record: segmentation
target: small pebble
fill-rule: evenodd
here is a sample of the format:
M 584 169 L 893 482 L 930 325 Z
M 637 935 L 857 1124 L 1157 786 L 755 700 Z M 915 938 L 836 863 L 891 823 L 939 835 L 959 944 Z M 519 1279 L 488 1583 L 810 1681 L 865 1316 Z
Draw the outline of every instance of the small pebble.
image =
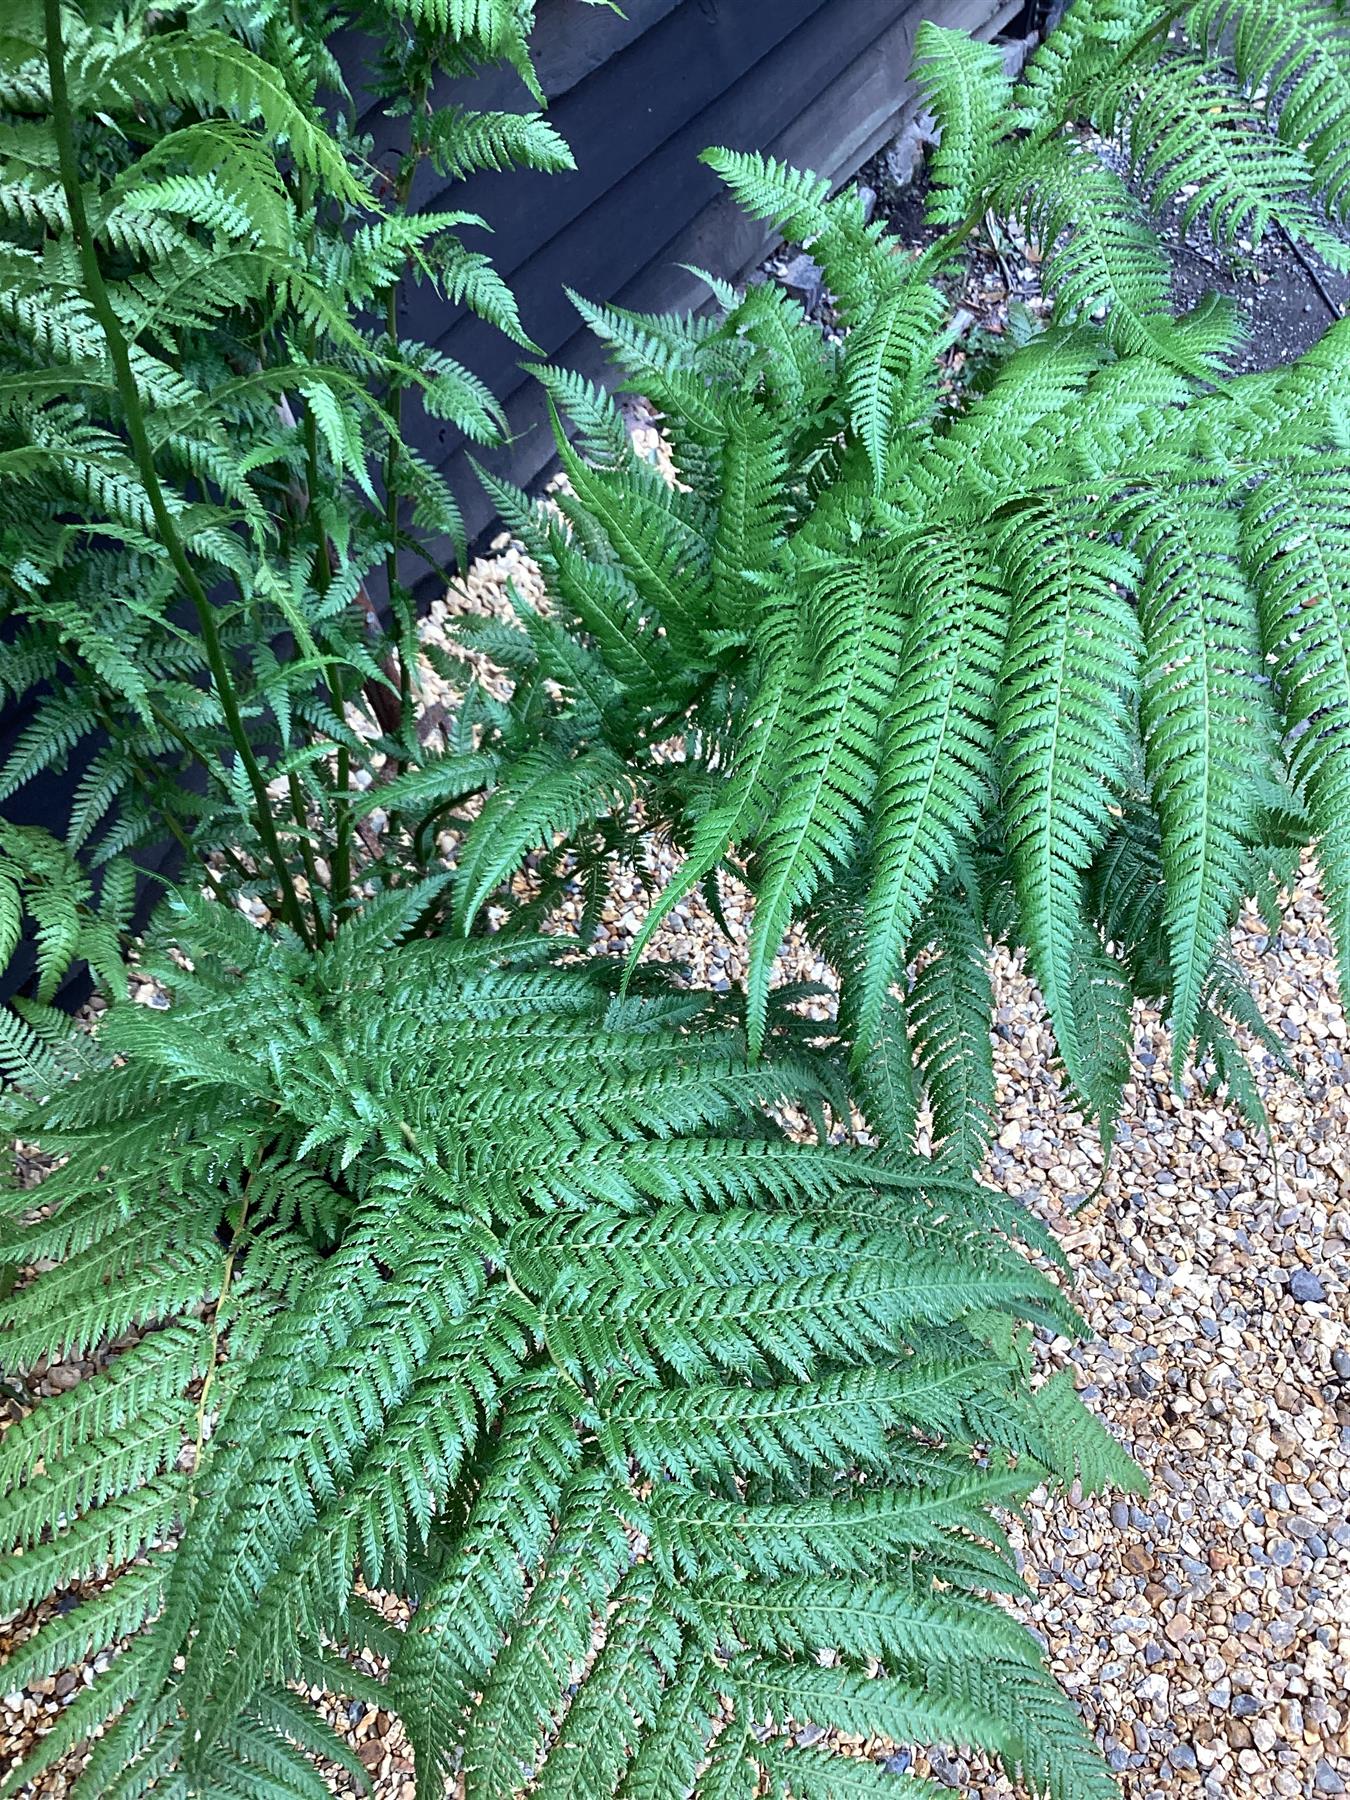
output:
M 1314 1271 L 1298 1267 L 1289 1274 L 1289 1291 L 1292 1298 L 1302 1304 L 1311 1304 L 1325 1300 L 1325 1290 L 1323 1282 Z

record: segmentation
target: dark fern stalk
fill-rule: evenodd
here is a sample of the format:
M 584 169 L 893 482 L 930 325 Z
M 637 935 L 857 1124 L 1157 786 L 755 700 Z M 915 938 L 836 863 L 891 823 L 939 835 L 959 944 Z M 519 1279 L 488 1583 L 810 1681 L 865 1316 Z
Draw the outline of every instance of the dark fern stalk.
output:
M 110 303 L 86 216 L 67 92 L 60 0 L 42 0 L 54 125 L 62 185 L 90 301 L 103 330 L 134 455 L 160 535 L 196 616 L 216 693 L 224 712 L 233 747 L 246 772 L 255 800 L 255 821 L 280 892 L 283 916 L 306 944 L 311 938 L 275 828 L 267 785 L 240 714 L 232 678 L 224 655 L 212 605 L 185 549 L 163 496 L 122 329 Z

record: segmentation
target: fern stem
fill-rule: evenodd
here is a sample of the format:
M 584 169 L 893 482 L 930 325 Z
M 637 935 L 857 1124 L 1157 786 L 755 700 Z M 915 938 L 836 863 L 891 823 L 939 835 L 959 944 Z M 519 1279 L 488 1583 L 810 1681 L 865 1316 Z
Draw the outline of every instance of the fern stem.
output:
M 216 767 L 208 756 L 196 743 L 189 733 L 179 726 L 155 704 L 153 700 L 149 700 L 146 705 L 151 717 L 164 733 L 175 741 L 186 751 L 193 761 L 202 765 L 210 778 L 218 782 L 225 793 L 229 793 L 229 784 L 223 771 Z
M 330 869 L 330 890 L 332 929 L 336 931 L 343 908 L 350 894 L 352 822 L 350 800 L 350 751 L 341 743 L 337 748 L 335 783 L 335 824 L 333 853 Z M 315 544 L 315 583 L 320 595 L 326 594 L 331 582 L 331 568 L 327 535 L 315 502 L 319 480 L 317 426 L 313 410 L 306 407 L 304 427 L 309 512 Z M 340 722 L 344 712 L 342 690 L 334 665 L 325 664 L 324 677 L 334 715 Z
M 248 1212 L 249 1190 L 257 1170 L 256 1165 L 249 1169 L 244 1185 L 236 1218 L 231 1222 L 232 1234 L 223 1269 L 221 1284 L 212 1319 L 209 1356 L 195 1412 L 195 1433 L 190 1506 L 196 1506 L 196 1479 L 200 1471 L 205 1439 L 210 1397 L 218 1370 L 221 1332 L 221 1315 L 229 1298 L 237 1256 L 241 1246 Z
M 199 871 L 217 900 L 223 904 L 228 904 L 228 897 L 215 874 L 203 860 L 198 858 L 187 832 L 173 811 L 161 806 L 160 818 L 165 828 L 183 852 L 187 865 L 198 861 Z M 128 759 L 147 795 L 154 794 L 157 785 L 152 771 L 138 755 L 129 751 Z M 110 738 L 114 736 L 114 725 L 110 708 L 101 704 L 97 709 Z M 158 716 L 152 704 L 151 711 Z
M 288 791 L 297 830 L 298 842 L 310 893 L 310 909 L 312 914 L 316 941 L 322 941 L 326 934 L 324 922 L 319 904 L 320 885 L 313 847 L 306 804 L 297 775 L 292 770 L 288 776 Z
M 396 543 L 398 527 L 397 463 L 402 424 L 402 384 L 396 368 L 390 377 L 387 400 L 390 428 L 384 475 L 385 481 L 386 519 L 390 542 L 386 557 L 386 578 L 391 611 L 396 608 L 395 594 L 398 580 Z M 400 711 L 400 732 L 406 735 L 409 731 L 411 707 L 411 660 L 407 641 L 400 643 L 399 658 Z M 398 292 L 396 284 L 391 284 L 386 293 L 386 319 L 391 349 L 391 359 L 396 363 L 398 339 Z M 395 612 L 401 628 L 404 619 Z
M 259 833 L 276 873 L 284 918 L 308 946 L 310 937 L 272 819 L 266 782 L 244 728 L 211 603 L 185 549 L 161 489 L 126 343 L 104 282 L 84 205 L 64 63 L 60 0 L 44 0 L 45 49 L 52 94 L 52 122 L 57 144 L 60 176 L 90 302 L 105 336 L 133 453 L 162 542 L 197 616 L 208 662 L 235 749 L 254 793 Z

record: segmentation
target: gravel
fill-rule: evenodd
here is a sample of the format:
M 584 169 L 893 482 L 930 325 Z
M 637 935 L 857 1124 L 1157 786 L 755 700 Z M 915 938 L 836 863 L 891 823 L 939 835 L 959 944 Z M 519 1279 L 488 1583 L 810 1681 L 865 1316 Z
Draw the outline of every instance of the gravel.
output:
M 1167 1087 L 1168 1045 L 1155 1016 L 1139 1011 L 1135 1062 L 1117 1145 L 1105 1173 L 1095 1131 L 1059 1090 L 1049 1064 L 1050 1039 L 1027 977 L 1009 960 L 999 963 L 996 1044 L 1001 1125 L 984 1177 L 1053 1223 L 1078 1273 L 1077 1298 L 1096 1336 L 1087 1346 L 1050 1345 L 1050 1362 L 1072 1361 L 1097 1410 L 1149 1475 L 1147 1500 L 1034 1500 L 1015 1536 L 1034 1595 L 1022 1614 L 1048 1645 L 1052 1665 L 1117 1769 L 1125 1800 L 1157 1800 L 1190 1788 L 1215 1800 L 1342 1793 L 1350 1775 L 1350 1400 L 1345 1387 L 1350 1230 L 1350 1041 L 1335 990 L 1326 923 L 1310 866 L 1291 895 L 1282 930 L 1272 938 L 1254 913 L 1243 917 L 1236 944 L 1266 1013 L 1297 1024 L 1290 1048 L 1299 1082 L 1258 1061 L 1259 1080 L 1274 1122 L 1273 1149 L 1231 1112 L 1194 1092 L 1180 1098 Z M 730 891 L 724 908 L 735 935 L 729 945 L 695 896 L 674 911 L 652 951 L 689 964 L 700 982 L 743 978 L 746 896 Z M 353 1741 L 379 1800 L 412 1800 L 411 1760 L 396 1721 L 333 1701 L 329 1709 Z M 425 627 L 438 634 L 448 611 L 494 610 L 509 580 L 537 594 L 537 578 L 519 548 L 502 546 L 500 555 L 475 567 Z M 85 1677 L 83 1669 L 0 1701 L 0 1766 L 50 1720 Z M 637 877 L 621 873 L 602 923 L 601 945 L 624 953 L 645 909 Z M 973 1761 L 941 1757 L 936 1768 L 978 1800 L 1011 1794 L 1010 1784 Z M 806 945 L 790 940 L 783 957 L 784 976 L 833 980 Z M 907 1755 L 894 1746 L 852 1740 L 848 1747 L 901 1768 Z M 0 1626 L 0 1652 L 18 1646 L 35 1619 Z M 84 1371 L 49 1369 L 40 1385 L 54 1392 Z M 67 1792 L 60 1769 L 33 1790 L 52 1797 Z
M 1298 1303 L 1314 1304 L 1326 1300 L 1324 1284 L 1317 1274 L 1310 1270 L 1299 1268 L 1289 1274 L 1289 1294 Z
M 1034 1498 L 1014 1535 L 1034 1597 L 1019 1610 L 1048 1646 L 1051 1665 L 1116 1768 L 1125 1800 L 1163 1800 L 1185 1791 L 1216 1800 L 1344 1794 L 1350 1770 L 1350 1046 L 1314 871 L 1305 866 L 1276 935 L 1252 912 L 1243 917 L 1235 941 L 1264 1011 L 1285 1036 L 1298 1080 L 1257 1056 L 1258 1082 L 1272 1116 L 1272 1143 L 1212 1098 L 1169 1090 L 1167 1037 L 1154 1014 L 1138 1011 L 1134 1063 L 1117 1144 L 1105 1169 L 1095 1131 L 1060 1090 L 1050 1067 L 1050 1037 L 1026 974 L 1007 958 L 998 964 L 995 1044 L 1001 1125 L 983 1176 L 1054 1224 L 1077 1272 L 1076 1298 L 1095 1336 L 1086 1346 L 1048 1345 L 1047 1363 L 1072 1362 L 1098 1413 L 1141 1462 L 1151 1490 L 1142 1502 Z M 728 883 L 729 945 L 696 895 L 673 911 L 651 953 L 688 964 L 698 981 L 724 989 L 743 979 L 747 896 Z M 376 1800 L 412 1800 L 411 1759 L 399 1727 L 386 1713 L 324 1700 L 369 1772 Z M 504 610 L 507 581 L 538 600 L 539 578 L 519 547 L 503 540 L 432 611 L 424 631 L 439 636 L 450 614 Z M 0 1769 L 52 1721 L 89 1673 L 81 1668 L 0 1700 Z M 1011 1795 L 1012 1785 L 982 1764 L 852 1738 L 843 1745 L 899 1771 L 934 1772 L 977 1800 Z M 597 947 L 624 954 L 646 908 L 641 882 L 629 872 L 617 879 Z M 789 940 L 782 959 L 784 978 L 834 980 L 804 942 Z M 38 1619 L 0 1622 L 0 1655 L 22 1642 Z M 659 455 L 657 433 L 638 405 L 633 416 L 640 448 Z M 53 1393 L 88 1370 L 48 1369 L 38 1387 Z M 69 1771 L 59 1768 L 28 1792 L 64 1795 Z M 424 669 L 427 716 L 450 697 Z

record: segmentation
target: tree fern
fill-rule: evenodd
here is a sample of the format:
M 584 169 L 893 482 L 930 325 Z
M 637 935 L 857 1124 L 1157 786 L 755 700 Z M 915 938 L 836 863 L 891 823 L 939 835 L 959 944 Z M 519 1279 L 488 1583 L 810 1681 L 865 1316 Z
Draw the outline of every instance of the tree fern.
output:
M 307 1793 L 327 1733 L 282 1687 L 311 1669 L 319 1643 L 359 1646 L 366 1628 L 356 1584 L 408 1585 L 417 1605 L 393 1652 L 382 1703 L 405 1717 L 426 1793 L 458 1773 L 472 1794 L 667 1792 L 683 1770 L 701 1794 L 718 1791 L 713 1725 L 732 1710 L 747 1773 L 795 1768 L 796 1747 L 761 1730 L 781 1717 L 868 1717 L 914 1742 L 949 1735 L 986 1745 L 1039 1788 L 1091 1796 L 1105 1779 L 1040 1668 L 1037 1644 L 985 1595 L 1016 1580 L 995 1514 L 1059 1467 L 1132 1480 L 1126 1461 L 1103 1459 L 1069 1394 L 1042 1416 L 1024 1382 L 1023 1321 L 1077 1329 L 1064 1295 L 1005 1238 L 968 1223 L 950 1178 L 901 1156 L 784 1141 L 766 1108 L 833 1091 L 829 1063 L 781 1046 L 750 1066 L 735 1028 L 665 984 L 616 1003 L 599 968 L 561 965 L 535 940 L 389 942 L 401 928 L 386 905 L 318 955 L 241 927 L 235 964 L 176 971 L 171 1009 L 113 1008 L 102 1034 L 117 1060 L 62 1088 L 24 1124 L 66 1159 L 41 1190 L 41 1219 L 12 1195 L 7 1243 L 57 1258 L 3 1305 L 0 1339 L 11 1364 L 142 1326 L 102 1372 L 33 1411 L 0 1449 L 0 1530 L 24 1552 L 0 1566 L 4 1604 L 25 1604 L 73 1577 L 130 1563 L 105 1591 L 39 1629 L 18 1654 L 20 1671 L 37 1671 L 89 1644 L 131 1640 L 10 1781 L 10 1789 L 107 1719 L 84 1778 L 96 1793 L 131 1791 L 152 1770 L 206 1795 L 268 1780 Z M 331 1183 L 335 1211 L 311 1225 L 283 1197 L 296 1179 Z M 838 1649 L 844 1687 L 820 1688 L 805 1650 Z M 107 1202 L 108 1182 L 163 1196 L 129 1215 Z M 187 944 L 217 909 L 197 901 L 173 930 Z M 190 1100 L 173 1135 L 163 1133 L 166 1082 Z
M 1045 1227 L 972 1179 L 991 1131 L 991 949 L 1026 949 L 1070 1081 L 1109 1133 L 1127 1069 L 1132 1001 L 1158 1004 L 1174 1031 L 1174 1062 L 1256 1105 L 1233 1032 L 1262 1026 L 1226 940 L 1243 898 L 1272 899 L 1306 840 L 1318 847 L 1342 952 L 1350 953 L 1347 327 L 1284 369 L 1231 377 L 1232 316 L 1207 302 L 1179 319 L 1151 209 L 1174 203 L 1222 244 L 1278 225 L 1334 253 L 1343 178 L 1339 21 L 1311 0 L 1200 7 L 1172 26 L 1149 0 L 1079 0 L 1013 84 L 992 52 L 925 27 L 920 71 L 942 132 L 932 213 L 951 229 L 917 259 L 818 178 L 743 152 L 708 156 L 746 206 L 813 247 L 845 329 L 836 345 L 781 293 L 714 286 L 715 314 L 649 317 L 580 302 L 627 383 L 657 407 L 675 481 L 637 456 L 601 387 L 557 368 L 539 379 L 580 431 L 555 502 L 492 489 L 541 569 L 550 603 L 462 628 L 462 654 L 506 675 L 492 693 L 450 654 L 435 666 L 465 693 L 433 752 L 413 732 L 415 634 L 397 557 L 457 513 L 401 434 L 405 399 L 488 441 L 501 419 L 472 374 L 400 333 L 398 285 L 409 272 L 522 339 L 509 295 L 448 213 L 405 216 L 415 170 L 564 162 L 540 120 L 433 112 L 436 61 L 526 63 L 530 6 L 510 0 L 395 6 L 381 86 L 418 120 L 386 215 L 316 98 L 331 69 L 310 14 L 88 21 L 48 0 L 0 48 L 6 193 L 0 427 L 12 695 L 49 687 L 8 773 L 9 788 L 107 733 L 81 778 L 69 844 L 5 828 L 0 948 L 32 934 L 40 995 L 0 1020 L 3 1070 L 31 1093 L 10 1123 L 58 1166 L 0 1204 L 0 1253 L 26 1271 L 0 1305 L 0 1354 L 17 1368 L 88 1353 L 104 1366 L 15 1426 L 0 1449 L 0 1607 L 25 1608 L 78 1580 L 98 1589 L 20 1646 L 21 1678 L 121 1645 L 5 1786 L 11 1792 L 88 1740 L 87 1793 L 319 1794 L 322 1758 L 353 1759 L 295 1688 L 348 1692 L 402 1717 L 427 1795 L 795 1796 L 881 1791 L 877 1764 L 799 1742 L 798 1726 L 987 1750 L 1036 1795 L 1105 1797 L 1110 1776 L 1000 1596 L 1020 1590 L 1004 1520 L 1038 1484 L 1130 1485 L 1135 1471 L 1062 1377 L 1034 1381 L 1030 1331 L 1079 1332 Z M 205 861 L 154 929 L 147 959 L 171 1006 L 113 1005 L 91 1044 L 45 1006 L 74 955 L 117 984 L 134 885 L 124 853 L 167 828 Z M 988 213 L 1039 236 L 1053 311 L 949 369 L 949 275 Z M 644 961 L 682 898 L 727 874 L 753 895 L 743 993 L 703 993 Z M 628 968 L 591 952 L 614 872 L 669 839 L 684 860 L 636 929 Z M 839 981 L 777 984 L 779 944 L 794 927 Z M 383 565 L 394 623 L 371 631 L 368 580 Z M 354 836 L 380 810 L 385 846 L 358 868 Z M 402 1595 L 407 1625 L 383 1622 L 362 1593 Z M 258 893 L 279 917 L 260 932 L 235 903 Z M 1102 160 L 1082 124 L 1118 138 L 1125 163 Z M 431 864 L 443 824 L 458 835 L 453 869 Z
M 0 776 L 6 795 L 102 741 L 75 797 L 68 843 L 87 867 L 167 834 L 196 858 L 228 842 L 236 855 L 210 872 L 219 893 L 258 889 L 301 937 L 327 939 L 351 904 L 356 764 L 409 751 L 416 651 L 399 574 L 402 553 L 461 530 L 456 500 L 403 439 L 402 412 L 414 403 L 479 443 L 498 442 L 503 424 L 495 399 L 467 368 L 399 333 L 399 294 L 406 281 L 429 282 L 528 347 L 509 288 L 458 232 L 483 222 L 457 209 L 412 215 L 405 205 L 416 170 L 431 157 L 455 177 L 479 166 L 567 167 L 567 149 L 539 116 L 436 109 L 427 100 L 439 61 L 468 68 L 504 58 L 528 74 L 529 6 L 474 4 L 409 21 L 401 9 L 364 8 L 364 24 L 388 29 L 371 90 L 417 119 L 389 211 L 376 199 L 360 149 L 323 101 L 341 81 L 323 40 L 349 13 L 261 4 L 230 20 L 197 6 L 168 22 L 144 3 L 104 19 L 44 0 L 27 6 L 0 51 L 6 107 L 0 138 L 6 185 L 0 246 L 6 337 L 0 352 L 0 470 L 6 475 L 0 615 L 18 647 L 6 684 L 32 713 Z M 47 961 L 88 951 L 51 899 L 38 934 Z M 376 581 L 389 592 L 387 628 L 370 599 Z
M 1335 622 L 1342 551 L 1331 522 L 1350 369 L 1342 326 L 1290 366 L 1240 378 L 1222 374 L 1235 337 L 1231 311 L 1208 301 L 1177 317 L 1168 260 L 1148 209 L 1174 202 L 1223 242 L 1276 224 L 1332 249 L 1336 222 L 1307 187 L 1298 147 L 1268 140 L 1268 122 L 1244 90 L 1252 45 L 1225 67 L 1216 23 L 1198 17 L 1174 45 L 1145 0 L 1085 0 L 1010 87 L 988 57 L 926 29 L 920 67 L 946 143 L 935 207 L 956 226 L 917 260 L 817 178 L 745 153 L 709 157 L 747 207 L 812 245 L 847 329 L 841 352 L 793 307 L 754 288 L 704 328 L 583 307 L 631 383 L 659 406 L 678 477 L 665 492 L 629 459 L 588 392 L 548 376 L 554 398 L 576 407 L 586 453 L 567 452 L 566 533 L 545 524 L 534 540 L 557 613 L 618 681 L 617 692 L 565 682 L 556 708 L 539 691 L 561 665 L 555 650 L 526 654 L 502 744 L 542 733 L 582 791 L 599 742 L 624 758 L 642 817 L 687 854 L 635 933 L 631 969 L 686 894 L 727 867 L 755 896 L 745 977 L 751 1050 L 763 1033 L 773 959 L 788 925 L 798 924 L 841 978 L 837 1030 L 875 1126 L 912 1138 L 926 1079 L 911 1006 L 927 908 L 940 903 L 1030 954 L 1069 1081 L 1108 1130 L 1127 1070 L 1131 1000 L 1146 997 L 1168 1012 L 1178 1080 L 1192 1052 L 1232 1062 L 1226 940 L 1244 896 L 1274 868 L 1265 812 L 1271 781 L 1305 797 L 1344 938 L 1339 729 L 1350 705 Z M 1048 327 L 1025 321 L 939 402 L 946 319 L 941 275 L 990 211 L 1040 235 L 1054 311 Z M 1158 831 L 1138 936 L 1098 878 L 1127 806 Z M 988 1092 L 970 981 L 959 1026 L 928 1027 L 923 1058 Z M 1124 137 L 1133 186 L 1072 129 L 1081 120 Z M 655 745 L 678 728 L 685 749 L 674 769 Z

